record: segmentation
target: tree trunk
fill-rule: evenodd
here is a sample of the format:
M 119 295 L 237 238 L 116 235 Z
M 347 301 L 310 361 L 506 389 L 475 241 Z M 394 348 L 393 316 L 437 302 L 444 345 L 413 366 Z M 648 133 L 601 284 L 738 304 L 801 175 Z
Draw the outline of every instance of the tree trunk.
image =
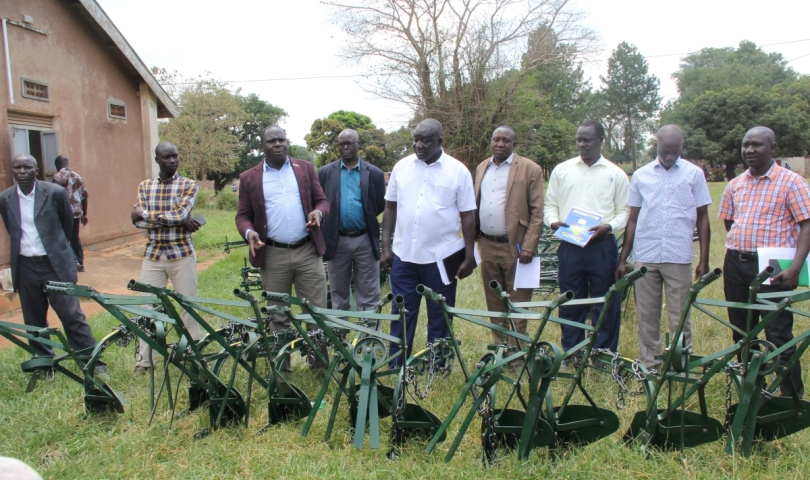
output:
M 728 161 L 725 163 L 726 177 L 728 181 L 730 181 L 735 178 L 736 174 L 735 173 L 736 161 Z

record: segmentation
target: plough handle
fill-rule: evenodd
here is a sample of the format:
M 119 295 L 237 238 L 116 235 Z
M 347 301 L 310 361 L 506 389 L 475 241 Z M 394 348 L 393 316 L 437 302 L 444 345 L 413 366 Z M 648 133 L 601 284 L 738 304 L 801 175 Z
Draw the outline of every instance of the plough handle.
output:
M 233 290 L 234 295 L 241 299 L 245 300 L 251 303 L 255 301 L 254 297 L 247 292 L 248 291 L 243 291 L 237 288 Z
M 443 296 L 433 291 L 429 287 L 419 284 L 416 288 L 416 292 L 428 298 L 437 302 L 443 301 Z
M 562 294 L 549 304 L 548 310 L 552 310 L 565 303 L 573 299 L 574 295 L 573 291 L 569 290 Z
M 714 281 L 721 277 L 722 271 L 720 268 L 716 268 L 701 277 L 700 278 L 697 283 L 698 291 Z
M 631 272 L 624 276 L 624 277 L 614 284 L 613 288 L 617 291 L 622 290 L 630 285 L 642 277 L 647 273 L 647 266 L 643 266 Z
M 394 297 L 393 293 L 388 293 L 387 295 L 381 298 L 381 299 L 376 306 L 377 312 L 381 311 L 383 307 L 392 301 L 393 301 Z
M 398 310 L 401 312 L 405 311 L 404 298 L 404 296 L 400 295 L 396 295 L 393 300 L 397 306 Z
M 499 297 L 502 298 L 505 296 L 505 292 L 503 290 L 501 286 L 496 280 L 493 280 L 489 282 L 489 287 L 493 290 L 495 290 Z
M 290 303 L 290 295 L 284 293 L 280 293 L 268 291 L 263 291 L 261 295 L 267 300 L 276 301 L 287 303 Z
M 772 276 L 774 272 L 774 267 L 768 266 L 758 274 L 752 282 L 750 286 L 758 286 L 760 285 Z
M 130 290 L 145 293 L 149 293 L 151 286 L 145 283 L 131 279 L 126 287 Z

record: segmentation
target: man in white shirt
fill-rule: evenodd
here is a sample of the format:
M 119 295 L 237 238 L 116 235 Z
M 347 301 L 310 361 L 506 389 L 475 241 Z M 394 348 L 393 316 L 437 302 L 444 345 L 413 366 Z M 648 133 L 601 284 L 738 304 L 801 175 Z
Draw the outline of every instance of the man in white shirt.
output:
M 657 159 L 636 171 L 631 179 L 629 196 L 630 214 L 625 234 L 623 249 L 616 272 L 617 279 L 625 275 L 627 260 L 632 250 L 634 268 L 648 267 L 647 274 L 634 284 L 639 326 L 639 360 L 648 368 L 658 367 L 661 361 L 654 358 L 662 352 L 660 330 L 662 307 L 662 288 L 665 288 L 669 330 L 673 335 L 679 324 L 681 313 L 691 287 L 693 250 L 693 231 L 697 225 L 700 250 L 700 258 L 693 277 L 698 278 L 708 272 L 710 233 L 708 210 L 711 199 L 703 170 L 680 157 L 683 147 L 683 133 L 676 125 L 665 125 L 657 132 Z M 683 331 L 685 347 L 691 347 L 691 325 L 688 312 Z
M 33 157 L 24 154 L 15 156 L 11 163 L 12 174 L 17 184 L 0 193 L 0 215 L 9 234 L 11 254 L 10 259 L 14 289 L 19 295 L 25 325 L 48 328 L 47 313 L 49 304 L 59 318 L 72 348 L 86 354 L 96 345 L 92 332 L 80 307 L 78 297 L 58 294 L 45 293 L 43 289 L 49 281 L 77 283 L 77 270 L 74 256 L 68 240 L 73 230 L 73 212 L 65 189 L 53 183 L 44 182 L 36 180 L 37 164 Z M 46 356 L 54 356 L 53 347 L 31 340 L 30 345 Z M 97 373 L 106 370 L 102 363 L 96 366 Z
M 600 152 L 605 135 L 603 126 L 597 121 L 589 120 L 582 123 L 577 131 L 576 144 L 581 155 L 556 166 L 552 171 L 544 202 L 544 223 L 555 230 L 562 226 L 569 226 L 564 221 L 572 208 L 576 207 L 601 216 L 600 224 L 590 229 L 594 234 L 584 248 L 567 242 L 561 242 L 558 252 L 559 259 L 558 282 L 561 292 L 572 290 L 576 298 L 603 297 L 614 282 L 615 271 L 618 263 L 618 252 L 616 239 L 613 233 L 625 227 L 629 212 L 628 200 L 629 182 L 625 172 L 602 156 Z M 595 343 L 595 348 L 607 349 L 615 352 L 618 347 L 620 323 L 620 302 L 614 302 L 607 313 Z M 562 325 L 562 348 L 569 350 L 584 339 L 584 329 Z M 560 318 L 584 323 L 588 305 L 560 306 Z M 593 323 L 597 321 L 602 309 L 602 304 L 593 307 Z
M 474 211 L 476 207 L 471 174 L 463 164 L 443 151 L 442 125 L 433 118 L 421 122 L 413 132 L 415 154 L 404 158 L 396 164 L 391 174 L 385 198 L 386 204 L 383 218 L 381 263 L 391 275 L 392 292 L 396 295 L 403 295 L 405 300 L 407 344 L 404 356 L 392 361 L 392 368 L 401 365 L 403 359 L 410 356 L 422 297 L 415 290 L 417 285 L 422 284 L 445 297 L 449 305 L 454 305 L 457 283 L 454 279 L 462 279 L 470 275 L 475 266 L 474 253 L 475 227 Z M 457 239 L 460 228 L 463 234 L 465 246 L 465 258 L 456 272 L 446 272 L 453 281 L 448 286 L 442 282 L 435 255 Z M 433 302 L 428 302 L 428 344 L 449 334 L 439 306 Z M 401 337 L 401 325 L 395 321 L 391 324 L 390 335 Z M 399 346 L 392 344 L 390 348 L 391 354 L 399 351 Z M 392 312 L 399 313 L 395 304 Z

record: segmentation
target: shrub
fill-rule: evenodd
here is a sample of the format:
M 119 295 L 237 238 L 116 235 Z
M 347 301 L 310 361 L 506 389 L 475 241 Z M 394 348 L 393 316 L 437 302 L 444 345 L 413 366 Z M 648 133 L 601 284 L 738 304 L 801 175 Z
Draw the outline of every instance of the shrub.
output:
M 227 190 L 224 190 L 219 192 L 214 201 L 214 208 L 219 210 L 236 211 L 238 206 L 238 194 Z
M 196 200 L 195 207 L 205 209 L 209 209 L 214 208 L 216 193 L 214 190 L 198 189 Z

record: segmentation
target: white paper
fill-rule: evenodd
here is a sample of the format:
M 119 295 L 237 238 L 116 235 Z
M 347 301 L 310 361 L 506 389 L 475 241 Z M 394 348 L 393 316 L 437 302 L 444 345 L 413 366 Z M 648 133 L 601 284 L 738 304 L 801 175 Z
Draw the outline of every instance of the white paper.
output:
M 527 264 L 521 264 L 518 258 L 515 271 L 515 276 L 513 284 L 513 289 L 524 288 L 539 288 L 540 284 L 541 258 L 539 257 L 533 257 L 532 261 Z
M 771 259 L 792 259 L 795 257 L 796 249 L 792 248 L 761 247 L 757 248 L 758 256 L 758 266 L 760 273 L 768 266 Z M 764 285 L 771 285 L 771 280 L 767 279 L 764 283 Z M 803 284 L 800 277 L 799 286 L 808 286 Z
M 446 246 L 436 254 L 436 261 L 441 277 L 442 281 L 445 285 L 449 285 L 455 278 L 455 274 L 458 272 L 452 272 L 452 279 L 448 274 L 444 266 L 443 260 L 458 251 L 465 248 L 464 238 L 462 237 Z M 474 257 L 477 265 L 480 265 L 481 261 L 480 255 L 477 248 L 477 245 L 474 244 Z

